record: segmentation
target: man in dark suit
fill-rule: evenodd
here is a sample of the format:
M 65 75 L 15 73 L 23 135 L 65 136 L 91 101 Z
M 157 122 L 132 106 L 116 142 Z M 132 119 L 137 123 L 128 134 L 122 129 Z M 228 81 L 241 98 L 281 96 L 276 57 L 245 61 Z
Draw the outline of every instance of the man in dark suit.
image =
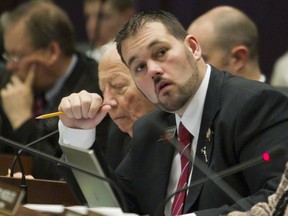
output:
M 6 68 L 10 73 L 1 74 L 1 135 L 19 142 L 25 144 L 29 143 L 54 131 L 57 130 L 58 119 L 54 118 L 43 120 L 35 120 L 35 116 L 48 112 L 56 111 L 62 98 L 74 92 L 78 92 L 83 89 L 93 92 L 101 93 L 98 84 L 98 65 L 95 61 L 76 51 L 74 44 L 74 32 L 72 24 L 65 12 L 57 6 L 48 1 L 32 1 L 23 4 L 14 10 L 4 15 L 2 20 L 4 44 L 5 52 L 3 56 L 6 58 Z M 41 142 L 39 142 L 37 148 L 51 154 L 56 154 L 58 146 L 58 135 L 54 135 Z M 36 178 L 59 178 L 54 175 L 54 169 L 44 169 L 43 163 L 35 161 L 32 175 Z M 98 136 L 101 142 L 105 147 L 107 130 L 109 120 L 107 117 L 101 126 Z M 13 151 L 6 146 L 1 145 L 1 154 Z
M 153 214 L 157 211 L 159 215 L 176 215 L 187 214 L 201 216 L 224 215 L 235 209 L 247 210 L 254 204 L 260 201 L 266 201 L 268 196 L 276 190 L 287 159 L 288 121 L 288 101 L 287 97 L 274 90 L 266 84 L 237 77 L 217 70 L 204 62 L 199 44 L 193 35 L 189 35 L 173 15 L 163 11 L 144 11 L 139 13 L 127 22 L 120 30 L 116 38 L 117 47 L 122 60 L 128 67 L 137 86 L 146 97 L 160 109 L 145 116 L 136 122 L 134 126 L 131 150 L 117 169 L 116 174 L 119 184 L 126 194 L 130 212 L 141 214 Z M 89 134 L 111 108 L 110 103 L 100 107 L 102 100 L 100 95 L 83 92 L 62 99 L 59 109 L 66 113 L 60 116 L 59 128 L 60 132 L 60 144 L 80 145 L 74 142 L 73 135 L 66 135 L 70 130 L 77 131 L 77 137 L 84 139 L 90 138 L 90 145 L 82 146 L 88 148 L 93 144 L 94 139 Z M 273 158 L 269 163 L 251 167 L 217 181 L 207 181 L 194 185 L 189 190 L 176 195 L 163 206 L 159 206 L 161 202 L 176 190 L 204 178 L 207 172 L 211 175 L 254 158 L 273 148 L 281 148 L 286 157 Z M 173 143 L 176 130 L 178 135 L 177 150 L 168 143 Z M 186 160 L 190 154 L 193 160 Z M 183 137 L 183 130 L 187 137 Z

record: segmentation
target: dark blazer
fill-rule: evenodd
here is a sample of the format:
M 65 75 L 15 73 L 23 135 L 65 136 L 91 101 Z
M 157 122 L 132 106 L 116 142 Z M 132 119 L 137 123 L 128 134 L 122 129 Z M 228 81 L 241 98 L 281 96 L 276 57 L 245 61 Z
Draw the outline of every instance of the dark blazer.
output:
M 128 134 L 121 131 L 116 124 L 111 124 L 108 137 L 106 149 L 105 156 L 107 162 L 112 169 L 115 170 L 129 151 L 131 144 L 131 138 Z
M 53 99 L 53 100 L 44 107 L 45 112 L 53 112 L 58 110 L 58 106 L 62 98 L 71 94 L 71 93 L 78 92 L 82 90 L 86 90 L 90 92 L 95 92 L 101 95 L 102 94 L 99 88 L 98 81 L 98 65 L 96 61 L 83 54 L 76 52 L 78 60 L 72 72 L 65 82 L 60 91 Z M 11 125 L 1 107 L 0 109 L 0 133 L 1 135 L 24 144 L 29 143 L 37 139 L 58 129 L 58 118 L 52 118 L 41 120 L 30 119 L 19 128 L 13 132 Z M 58 134 L 57 134 L 33 146 L 40 150 L 50 154 L 56 154 L 60 156 L 61 152 L 58 143 Z M 35 178 L 46 178 L 53 179 L 58 177 L 52 169 L 48 168 L 44 169 L 46 162 L 36 160 L 38 161 L 34 161 L 33 174 Z M 106 146 L 107 132 L 110 122 L 111 122 L 108 116 L 97 128 L 97 140 L 104 147 Z M 3 74 L 0 80 L 1 84 L 1 88 L 4 87 L 9 80 L 9 74 Z M 7 148 L 7 146 L 1 145 L 0 150 L 2 152 L 11 152 L 11 149 Z M 40 167 L 36 165 L 41 164 Z
M 287 97 L 275 91 L 267 84 L 236 77 L 224 72 L 220 72 L 212 68 L 201 124 L 196 154 L 197 159 L 203 162 L 205 171 L 216 173 L 253 158 L 257 157 L 265 151 L 280 145 L 283 149 L 288 150 L 288 101 Z M 167 196 L 167 190 L 173 157 L 176 150 L 168 142 L 162 139 L 165 129 L 175 125 L 175 115 L 158 110 L 142 118 L 134 124 L 134 130 L 130 152 L 116 171 L 119 183 L 126 193 L 130 210 L 139 214 L 153 214 L 158 209 L 160 204 Z M 263 163 L 224 178 L 225 182 L 233 188 L 227 194 L 212 181 L 208 181 L 195 186 L 190 189 L 184 208 L 185 213 L 195 212 L 199 216 L 212 216 L 224 214 L 236 209 L 241 209 L 240 204 L 247 210 L 255 203 L 261 201 L 266 201 L 267 197 L 276 189 L 288 158 L 286 153 L 286 157 L 272 159 L 270 163 Z M 191 181 L 194 182 L 206 176 L 198 168 L 195 163 Z M 244 197 L 235 204 L 234 197 L 231 198 L 233 191 Z M 165 209 L 161 207 L 160 211 L 162 215 Z

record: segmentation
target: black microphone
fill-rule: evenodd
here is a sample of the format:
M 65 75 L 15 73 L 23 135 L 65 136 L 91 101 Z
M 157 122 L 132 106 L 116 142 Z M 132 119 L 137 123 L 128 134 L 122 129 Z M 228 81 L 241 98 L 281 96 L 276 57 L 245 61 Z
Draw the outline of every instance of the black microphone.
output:
M 216 173 L 211 174 L 212 170 L 209 170 L 210 174 L 203 168 L 207 165 L 195 156 L 194 161 L 194 166 L 196 167 L 204 173 L 206 177 L 205 177 L 193 182 L 188 186 L 178 190 L 171 194 L 163 201 L 159 205 L 156 209 L 154 216 L 163 215 L 163 210 L 166 204 L 171 198 L 177 194 L 188 190 L 205 182 L 212 181 L 221 189 L 232 199 L 236 202 L 238 200 L 241 198 L 231 186 L 226 183 L 222 178 L 226 177 L 246 169 L 251 167 L 265 162 L 267 163 L 273 160 L 281 157 L 286 154 L 286 150 L 281 147 L 276 147 L 273 149 L 268 151 L 263 153 L 263 154 L 234 166 Z M 182 145 L 179 145 L 178 139 L 177 142 L 169 140 L 165 140 L 171 144 L 179 151 L 183 150 Z M 239 203 L 239 205 L 243 210 L 247 209 L 251 206 L 247 203 L 246 207 Z M 184 153 L 187 158 L 192 162 L 192 155 Z M 236 197 L 239 196 L 239 198 Z
M 232 199 L 235 203 L 242 198 L 229 184 L 222 179 L 222 178 L 233 174 L 248 168 L 264 162 L 270 160 L 271 157 L 276 158 L 276 156 L 283 156 L 286 154 L 286 150 L 283 148 L 278 147 L 278 148 L 272 150 L 268 153 L 263 153 L 263 155 L 257 157 L 227 169 L 218 173 L 213 172 L 212 170 L 206 171 L 207 165 L 195 155 L 193 160 L 192 156 L 186 151 L 183 152 L 184 156 L 189 159 L 193 166 L 199 169 L 206 177 L 197 181 L 182 189 L 176 191 L 172 194 L 167 197 L 163 202 L 161 202 L 154 212 L 156 213 L 152 215 L 163 215 L 163 210 L 167 202 L 174 196 L 178 193 L 185 191 L 191 188 L 208 181 L 212 181 L 216 185 Z M 173 127 L 165 128 L 160 124 L 154 121 L 151 121 L 151 124 L 161 131 L 163 131 L 161 138 L 161 140 L 164 140 L 174 147 L 178 152 L 182 152 L 184 145 L 180 143 L 180 141 L 175 136 L 176 128 L 175 124 Z M 250 204 L 246 201 L 242 203 L 238 203 L 240 207 L 244 210 L 249 208 Z
M 28 146 L 23 145 L 15 141 L 6 138 L 2 136 L 0 136 L 0 143 L 2 143 L 9 146 L 31 154 L 37 156 L 54 163 L 59 164 L 63 166 L 71 169 L 71 168 L 84 173 L 95 177 L 101 180 L 108 182 L 111 186 L 116 192 L 119 198 L 119 200 L 121 204 L 122 209 L 124 212 L 128 212 L 128 207 L 126 201 L 126 200 L 122 191 L 116 183 L 110 179 L 105 177 L 100 176 L 84 168 L 78 166 L 74 164 L 68 163 L 48 154 L 44 152 L 42 152 L 36 149 L 31 148 Z
M 21 157 L 20 156 L 22 152 L 23 149 L 22 148 L 16 152 L 14 157 L 8 170 L 8 175 L 11 177 L 15 176 L 14 175 L 14 171 L 16 163 L 17 160 L 20 169 L 21 175 L 20 188 L 24 189 L 25 193 L 23 200 L 24 203 L 27 203 L 27 199 L 28 197 L 27 192 L 28 192 L 27 188 L 26 179 L 26 174 Z M 57 130 L 53 132 L 32 142 L 27 144 L 28 147 L 38 143 L 50 137 L 59 132 L 58 130 Z
M 22 172 L 21 167 L 22 166 L 23 167 L 22 161 L 21 161 L 20 156 L 23 150 L 22 148 L 16 152 L 15 156 L 12 161 L 10 166 L 9 173 L 10 177 L 13 177 L 14 173 L 14 172 L 15 167 L 17 159 L 18 161 L 21 173 L 25 172 L 24 171 L 24 168 Z M 42 141 L 60 132 L 57 130 L 56 130 L 52 132 L 32 142 L 25 145 L 27 147 L 29 147 Z M 20 164 L 21 162 L 21 165 Z

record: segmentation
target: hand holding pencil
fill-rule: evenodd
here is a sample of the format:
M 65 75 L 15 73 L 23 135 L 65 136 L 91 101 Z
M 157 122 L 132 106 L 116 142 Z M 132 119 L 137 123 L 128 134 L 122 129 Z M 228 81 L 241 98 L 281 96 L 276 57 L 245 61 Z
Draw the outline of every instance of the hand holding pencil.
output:
M 43 115 L 37 117 L 37 119 L 42 119 L 54 117 L 59 116 L 62 123 L 66 126 L 71 128 L 90 129 L 95 128 L 103 119 L 107 113 L 111 109 L 111 105 L 103 104 L 101 96 L 95 93 L 90 93 L 84 90 L 78 93 L 74 93 L 62 99 L 60 104 L 58 108 L 58 112 L 51 113 Z

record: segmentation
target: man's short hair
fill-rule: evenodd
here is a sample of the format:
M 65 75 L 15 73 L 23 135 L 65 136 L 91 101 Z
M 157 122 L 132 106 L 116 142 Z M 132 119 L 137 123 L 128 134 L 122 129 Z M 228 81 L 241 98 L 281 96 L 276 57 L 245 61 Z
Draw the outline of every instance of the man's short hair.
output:
M 122 54 L 121 46 L 123 41 L 131 36 L 135 35 L 145 24 L 145 23 L 152 22 L 160 22 L 166 27 L 167 31 L 177 39 L 182 40 L 184 40 L 187 35 L 187 32 L 175 16 L 168 12 L 161 10 L 145 10 L 140 12 L 136 14 L 121 27 L 117 35 L 116 36 L 115 41 L 117 45 L 117 50 L 123 62 L 125 63 Z
M 36 48 L 43 48 L 47 47 L 50 43 L 54 41 L 58 42 L 63 51 L 63 53 L 67 55 L 71 55 L 74 51 L 75 44 L 74 31 L 73 25 L 68 16 L 63 10 L 50 1 L 43 1 L 36 0 L 21 4 L 19 7 L 5 15 L 5 19 L 1 20 L 3 29 L 4 32 L 17 23 L 21 21 L 25 22 L 27 34 L 29 35 L 32 45 Z

